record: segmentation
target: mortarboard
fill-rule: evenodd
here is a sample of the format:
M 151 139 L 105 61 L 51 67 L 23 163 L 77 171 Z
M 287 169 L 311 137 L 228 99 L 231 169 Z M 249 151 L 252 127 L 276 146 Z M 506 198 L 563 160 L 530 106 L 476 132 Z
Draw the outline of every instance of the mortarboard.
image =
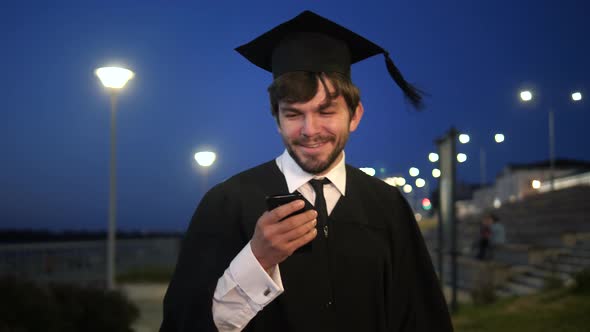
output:
M 244 57 L 257 66 L 272 73 L 275 78 L 287 72 L 298 71 L 321 72 L 338 72 L 350 77 L 350 66 L 355 63 L 378 54 L 384 54 L 387 69 L 391 76 L 410 101 L 417 108 L 421 108 L 421 92 L 406 81 L 389 56 L 388 52 L 381 47 L 359 35 L 337 24 L 310 11 L 305 11 L 294 18 L 279 25 L 246 44 L 235 49 Z

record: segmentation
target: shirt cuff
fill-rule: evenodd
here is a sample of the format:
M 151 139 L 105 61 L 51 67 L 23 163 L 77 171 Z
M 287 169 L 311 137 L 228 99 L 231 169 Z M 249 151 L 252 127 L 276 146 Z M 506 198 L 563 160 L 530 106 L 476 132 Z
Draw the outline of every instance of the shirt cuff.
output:
M 270 269 L 268 273 L 264 270 L 252 252 L 250 241 L 232 261 L 229 268 L 230 272 L 239 288 L 255 303 L 261 306 L 265 306 L 284 291 L 279 269 L 278 265 Z

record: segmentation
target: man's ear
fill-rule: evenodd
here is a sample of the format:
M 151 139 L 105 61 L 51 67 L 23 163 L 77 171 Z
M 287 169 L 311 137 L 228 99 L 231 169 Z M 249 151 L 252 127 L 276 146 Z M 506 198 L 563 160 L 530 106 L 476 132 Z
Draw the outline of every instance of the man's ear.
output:
M 359 102 L 349 124 L 349 131 L 352 132 L 356 130 L 362 118 L 364 112 L 364 108 L 361 102 L 359 100 Z

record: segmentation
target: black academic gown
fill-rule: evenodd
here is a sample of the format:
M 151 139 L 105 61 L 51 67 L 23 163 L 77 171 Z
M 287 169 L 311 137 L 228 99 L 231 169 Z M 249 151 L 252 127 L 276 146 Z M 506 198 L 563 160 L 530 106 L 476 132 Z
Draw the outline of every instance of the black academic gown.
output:
M 285 291 L 254 317 L 246 327 L 245 331 L 433 331 L 452 331 L 449 314 L 427 250 L 410 208 L 397 189 L 354 168 L 346 165 L 347 184 L 346 196 L 342 196 L 329 217 L 329 235 L 326 239 L 320 229 L 310 252 L 296 253 L 279 265 Z M 160 332 L 216 331 L 211 310 L 213 294 L 218 280 L 233 259 L 252 237 L 257 220 L 266 209 L 265 196 L 288 192 L 286 181 L 274 160 L 239 174 L 216 186 L 205 195 L 194 215 L 185 237 L 175 271 L 164 300 L 164 317 Z

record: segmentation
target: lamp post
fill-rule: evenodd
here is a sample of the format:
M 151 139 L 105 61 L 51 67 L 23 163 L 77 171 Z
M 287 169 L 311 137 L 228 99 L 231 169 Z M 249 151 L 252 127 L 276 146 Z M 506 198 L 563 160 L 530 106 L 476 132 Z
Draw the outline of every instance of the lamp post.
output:
M 554 115 L 553 108 L 549 108 L 548 117 L 548 128 L 549 148 L 550 170 L 549 168 L 550 186 L 550 190 L 553 191 L 554 190 L 555 166 L 555 138 Z M 520 99 L 524 102 L 530 102 L 533 98 L 533 94 L 530 90 L 525 90 L 520 92 Z M 571 94 L 572 101 L 579 102 L 582 98 L 581 92 L 577 91 Z
M 99 78 L 101 82 L 110 92 L 111 109 L 110 126 L 110 156 L 109 175 L 110 179 L 109 192 L 109 217 L 107 237 L 107 269 L 106 274 L 107 288 L 111 290 L 115 288 L 115 257 L 116 211 L 116 120 L 117 94 L 134 75 L 134 73 L 128 69 L 116 67 L 103 67 L 95 70 L 95 73 Z
M 479 151 L 480 173 L 480 184 L 483 188 L 486 182 L 486 152 L 484 147 L 480 144 Z M 466 144 L 471 141 L 469 135 L 464 134 L 459 135 L 459 139 L 462 144 Z M 495 142 L 499 144 L 500 143 L 504 142 L 505 138 L 504 134 L 496 133 L 494 137 Z M 466 156 L 463 154 L 458 154 L 458 161 L 463 163 L 466 159 Z M 464 155 L 460 157 L 459 155 Z M 463 137 L 463 139 L 460 138 Z
M 205 194 L 208 188 L 208 168 L 214 163 L 216 159 L 216 155 L 214 152 L 208 151 L 203 151 L 195 153 L 194 158 L 198 165 L 202 167 L 203 169 L 204 174 L 203 189 L 203 194 Z

